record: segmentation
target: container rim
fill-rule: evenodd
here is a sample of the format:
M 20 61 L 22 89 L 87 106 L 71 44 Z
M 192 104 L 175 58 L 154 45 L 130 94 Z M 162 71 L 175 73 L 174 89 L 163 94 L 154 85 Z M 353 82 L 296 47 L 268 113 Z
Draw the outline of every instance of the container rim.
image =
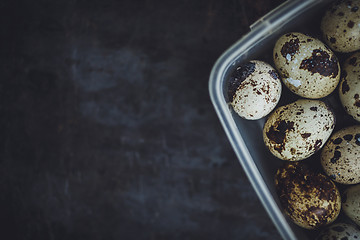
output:
M 231 66 L 236 65 L 236 60 L 243 52 L 255 45 L 272 33 L 280 29 L 287 23 L 293 20 L 301 14 L 313 7 L 325 2 L 330 2 L 330 0 L 288 0 L 274 9 L 250 26 L 251 30 L 226 50 L 216 61 L 211 71 L 209 79 L 209 91 L 211 100 L 216 112 L 235 153 L 251 184 L 262 204 L 283 239 L 297 239 L 297 238 L 269 190 L 246 145 L 243 138 L 237 128 L 234 120 L 229 110 L 229 106 L 225 99 L 223 90 L 225 74 Z

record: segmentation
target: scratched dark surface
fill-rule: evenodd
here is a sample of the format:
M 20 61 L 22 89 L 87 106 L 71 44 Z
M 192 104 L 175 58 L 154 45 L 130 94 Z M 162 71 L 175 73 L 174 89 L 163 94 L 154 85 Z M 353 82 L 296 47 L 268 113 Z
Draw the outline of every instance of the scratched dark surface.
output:
M 206 0 L 153 1 L 115 0 L 15 1 L 5 0 L 0 3 L 1 15 L 0 116 L 0 201 L 1 239 L 108 239 L 280 239 L 279 235 L 256 196 L 233 152 L 212 106 L 208 92 L 208 78 L 212 65 L 223 51 L 248 31 L 250 24 L 282 2 L 263 0 L 224 1 Z

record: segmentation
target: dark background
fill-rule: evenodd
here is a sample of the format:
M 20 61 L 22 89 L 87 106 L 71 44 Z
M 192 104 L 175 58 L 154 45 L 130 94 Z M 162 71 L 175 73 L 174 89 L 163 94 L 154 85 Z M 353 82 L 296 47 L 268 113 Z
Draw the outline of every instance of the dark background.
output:
M 208 90 L 208 79 L 212 66 L 221 53 L 248 31 L 250 24 L 284 1 L 252 0 L 220 1 L 210 0 L 149 1 L 115 0 L 15 1 L 5 0 L 0 3 L 1 34 L 0 129 L 0 239 L 7 239 L 191 239 L 279 239 L 280 237 L 253 190 L 231 148 L 210 101 Z

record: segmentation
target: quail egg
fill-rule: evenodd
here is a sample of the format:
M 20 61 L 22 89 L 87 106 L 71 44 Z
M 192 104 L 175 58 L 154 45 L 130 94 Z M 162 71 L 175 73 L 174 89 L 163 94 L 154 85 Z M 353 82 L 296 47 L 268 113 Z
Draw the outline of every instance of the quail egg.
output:
M 333 222 L 339 215 L 341 207 L 341 199 L 340 194 L 335 184 L 326 176 L 320 173 L 317 173 L 309 168 L 304 162 L 295 162 L 293 163 L 289 163 L 278 169 L 275 178 L 275 184 L 277 193 L 282 207 L 284 211 L 294 223 L 301 227 L 308 229 L 315 229 Z
M 241 117 L 250 120 L 257 120 L 269 114 L 275 107 L 280 99 L 282 87 L 281 85 L 281 81 L 277 72 L 271 65 L 262 61 L 252 60 L 237 67 L 229 80 L 228 97 L 231 105 L 236 113 Z
M 319 40 L 301 33 L 296 32 L 292 32 L 281 36 L 275 44 L 273 51 L 273 57 L 276 69 L 277 69 L 285 85 L 294 93 L 305 98 L 316 99 L 325 97 L 334 91 L 338 84 L 340 77 L 340 66 L 337 58 L 331 50 Z
M 322 19 L 320 27 L 323 35 L 324 40 L 334 51 L 343 52 L 352 52 L 360 49 L 360 0 L 348 0 L 346 1 L 338 1 L 334 2 L 326 12 Z
M 337 223 L 329 226 L 322 231 L 316 239 L 317 240 L 356 240 L 360 239 L 360 231 L 354 226 L 350 224 L 344 223 Z
M 336 182 L 344 184 L 353 184 L 360 183 L 360 125 L 344 128 L 334 133 L 326 144 L 322 150 L 321 155 L 321 164 L 326 174 L 332 178 Z
M 345 62 L 342 70 L 342 74 L 341 81 L 339 85 L 339 96 L 342 104 L 346 112 L 354 118 L 355 120 L 360 121 L 360 52 L 357 52 L 349 57 Z
M 335 115 L 325 103 L 319 100 L 301 99 L 289 104 L 279 107 L 271 114 L 269 116 L 265 123 L 263 130 L 263 138 L 266 146 L 273 155 L 283 160 L 295 161 L 304 159 L 309 157 L 321 148 L 330 136 L 335 126 Z
M 358 225 L 360 226 L 360 184 L 349 187 L 349 188 L 346 189 L 343 195 L 342 202 L 342 207 L 345 214 Z

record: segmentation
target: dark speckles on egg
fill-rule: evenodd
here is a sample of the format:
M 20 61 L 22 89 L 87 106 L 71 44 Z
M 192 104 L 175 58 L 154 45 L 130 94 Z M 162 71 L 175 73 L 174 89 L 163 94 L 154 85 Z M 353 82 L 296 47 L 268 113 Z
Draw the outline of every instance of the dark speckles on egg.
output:
M 312 73 L 318 73 L 321 74 L 319 75 L 336 77 L 338 75 L 338 71 L 339 71 L 337 58 L 335 56 L 331 57 L 328 53 L 320 49 L 314 49 L 311 57 L 305 59 L 301 61 L 300 69 L 305 69 L 311 72 Z
M 360 164 L 358 161 L 358 157 L 357 155 L 359 151 L 357 142 L 358 142 L 356 134 L 360 133 L 360 128 L 359 124 L 354 126 L 348 127 L 341 129 L 332 135 L 331 140 L 327 142 L 323 149 L 321 153 L 321 164 L 325 172 L 329 176 L 336 176 L 335 181 L 342 184 L 353 184 L 360 183 L 360 178 L 359 174 L 360 170 Z M 360 134 L 357 136 L 360 137 Z
M 331 164 L 332 163 L 336 163 L 337 161 L 341 156 L 341 152 L 339 151 L 334 151 L 334 155 L 333 158 L 330 159 Z
M 344 140 L 349 141 L 351 141 L 353 139 L 353 135 L 351 134 L 347 134 L 343 136 Z
M 297 154 L 296 153 L 296 149 L 295 148 L 291 148 L 290 150 L 293 155 Z
M 343 90 L 341 90 L 343 94 L 344 94 L 350 90 L 349 85 L 348 85 L 346 80 L 344 80 L 341 85 L 343 87 L 341 89 Z
M 304 133 L 300 135 L 304 138 L 307 138 L 311 136 L 311 133 Z
M 326 36 L 325 40 L 326 44 L 336 51 L 346 53 L 350 52 L 354 52 L 360 49 L 360 37 L 359 33 L 360 16 L 358 12 L 360 7 L 356 4 L 347 5 L 347 1 L 341 1 L 333 4 L 338 4 L 336 7 L 333 5 L 327 10 L 323 17 L 321 21 L 321 29 L 323 36 Z M 336 37 L 336 41 L 332 40 Z M 336 9 L 336 11 L 332 10 Z
M 333 143 L 337 145 L 341 143 L 342 142 L 342 138 L 339 137 L 335 139 L 334 138 Z
M 287 131 L 290 131 L 294 129 L 294 122 L 287 122 L 284 120 L 280 120 L 282 121 L 275 122 L 275 124 L 271 126 L 269 130 L 266 133 L 266 135 L 270 141 L 274 142 L 277 145 L 276 150 L 281 153 L 285 145 L 286 135 Z
M 269 114 L 275 107 L 281 96 L 281 82 L 277 75 L 276 71 L 270 64 L 257 60 L 253 60 L 241 64 L 237 67 L 229 79 L 228 88 L 228 99 L 235 112 L 241 117 L 250 120 L 257 120 Z M 275 99 L 275 101 L 270 101 L 270 99 Z
M 301 99 L 290 104 L 279 107 L 271 114 L 265 123 L 263 131 L 263 136 L 265 144 L 273 155 L 283 160 L 296 161 L 304 159 L 312 155 L 321 148 L 331 134 L 333 128 L 330 128 L 335 120 L 334 113 L 329 110 L 327 105 L 321 101 Z M 296 154 L 291 150 L 292 149 L 296 149 Z M 313 110 L 309 109 L 313 106 Z
M 357 101 L 353 104 L 355 105 L 353 106 L 360 107 L 360 101 L 359 100 L 355 100 Z
M 325 97 L 335 90 L 340 78 L 339 67 L 339 63 L 334 53 L 325 45 L 320 40 L 304 34 L 296 32 L 290 34 L 286 34 L 280 37 L 276 43 L 273 50 L 274 60 L 275 65 L 285 85 L 294 93 L 302 97 L 312 99 L 316 99 Z M 334 36 L 332 41 L 337 41 Z M 276 57 L 274 56 L 283 56 L 281 57 Z
M 271 76 L 272 77 L 277 80 L 278 78 L 279 80 L 279 77 L 276 71 L 274 70 L 269 70 L 269 72 L 268 72 Z
M 350 115 L 356 120 L 360 122 L 360 83 L 359 85 L 360 73 L 359 68 L 358 59 L 360 59 L 360 52 L 356 52 L 346 59 L 342 68 L 342 77 L 341 81 L 339 85 L 339 94 L 340 100 L 346 112 Z
M 360 134 L 358 133 L 356 134 L 355 135 L 355 143 L 356 145 L 360 146 Z
M 314 172 L 306 165 L 302 162 L 295 162 L 297 163 L 286 164 L 280 168 L 278 170 L 275 177 L 275 183 L 278 196 L 286 214 L 299 226 L 309 229 L 315 229 L 333 222 L 337 217 L 340 211 L 341 205 L 341 201 L 340 194 L 335 184 L 330 179 L 323 175 Z
M 316 239 L 319 240 L 344 240 L 357 239 L 359 234 L 360 234 L 359 230 L 354 226 L 351 224 L 340 222 L 338 222 L 327 227 L 322 230 Z
M 281 51 L 280 51 L 282 56 L 287 59 L 289 58 L 288 55 L 291 57 L 295 55 L 297 52 L 299 48 L 299 39 L 297 38 L 293 39 L 292 39 L 284 44 L 281 49 Z
M 349 28 L 353 28 L 355 23 L 354 22 L 350 20 L 347 24 L 347 25 Z
M 232 101 L 236 91 L 242 82 L 251 74 L 255 71 L 255 63 L 253 62 L 249 62 L 241 65 L 236 68 L 231 77 L 229 82 L 228 93 L 229 100 Z

